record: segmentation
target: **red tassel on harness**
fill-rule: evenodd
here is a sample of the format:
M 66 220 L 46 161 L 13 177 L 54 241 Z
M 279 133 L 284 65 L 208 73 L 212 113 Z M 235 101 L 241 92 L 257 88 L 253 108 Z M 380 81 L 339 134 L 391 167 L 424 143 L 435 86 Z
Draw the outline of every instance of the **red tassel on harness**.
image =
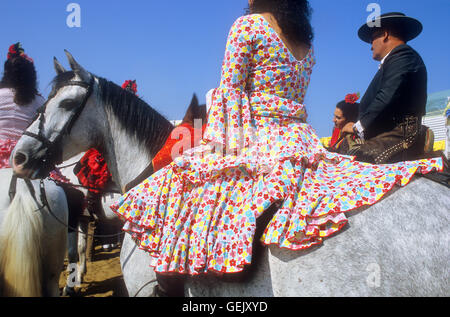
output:
M 111 176 L 106 163 L 102 155 L 95 149 L 89 149 L 85 154 L 80 161 L 81 169 L 76 175 L 83 186 L 91 188 L 88 190 L 98 194 L 105 186 L 109 180 Z

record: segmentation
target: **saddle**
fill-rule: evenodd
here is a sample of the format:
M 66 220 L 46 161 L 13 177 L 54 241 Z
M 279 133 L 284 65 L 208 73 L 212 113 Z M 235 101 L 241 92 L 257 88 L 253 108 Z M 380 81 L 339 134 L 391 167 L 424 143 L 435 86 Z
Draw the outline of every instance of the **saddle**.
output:
M 354 142 L 350 142 L 349 146 L 348 155 L 356 156 L 356 160 L 363 162 L 374 164 L 387 164 L 415 160 L 423 158 L 425 154 L 430 152 L 430 148 L 434 142 L 434 137 L 431 130 L 427 127 L 422 125 L 419 117 L 406 117 L 401 123 L 396 126 L 393 130 L 382 133 L 368 140 L 362 140 L 358 139 Z
M 429 128 L 421 124 L 419 118 L 409 117 L 393 130 L 382 134 L 366 141 L 348 135 L 343 142 L 347 143 L 344 147 L 349 151 L 341 154 L 356 155 L 356 160 L 374 164 L 386 164 L 407 161 L 436 158 L 441 157 L 444 167 L 443 172 L 434 172 L 423 175 L 419 173 L 419 176 L 426 178 L 450 188 L 450 179 L 449 162 L 442 151 L 434 151 L 434 132 Z

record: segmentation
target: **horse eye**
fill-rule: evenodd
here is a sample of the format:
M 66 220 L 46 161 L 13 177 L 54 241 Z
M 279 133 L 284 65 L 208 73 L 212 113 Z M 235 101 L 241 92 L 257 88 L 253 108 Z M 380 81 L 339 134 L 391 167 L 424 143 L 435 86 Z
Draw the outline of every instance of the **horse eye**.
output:
M 69 110 L 77 106 L 78 104 L 79 103 L 75 100 L 68 99 L 70 100 L 65 100 L 60 103 L 60 107 L 64 109 Z

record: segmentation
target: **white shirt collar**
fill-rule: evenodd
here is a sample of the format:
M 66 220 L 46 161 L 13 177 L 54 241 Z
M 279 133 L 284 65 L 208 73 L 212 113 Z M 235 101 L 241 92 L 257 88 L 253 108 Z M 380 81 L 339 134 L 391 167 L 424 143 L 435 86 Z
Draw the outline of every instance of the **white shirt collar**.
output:
M 392 49 L 381 61 L 379 67 L 380 69 L 384 63 L 386 59 L 390 54 L 392 51 Z

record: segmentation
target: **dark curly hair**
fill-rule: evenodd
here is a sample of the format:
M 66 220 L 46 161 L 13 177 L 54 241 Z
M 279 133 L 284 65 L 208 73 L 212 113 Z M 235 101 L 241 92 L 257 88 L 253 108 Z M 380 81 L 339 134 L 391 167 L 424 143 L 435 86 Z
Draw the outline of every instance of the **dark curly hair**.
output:
M 308 0 L 254 0 L 253 4 L 251 4 L 246 12 L 251 14 L 269 12 L 273 14 L 279 25 L 284 35 L 291 41 L 297 44 L 305 43 L 306 44 L 311 45 L 314 37 L 313 30 L 310 21 L 312 10 L 309 4 Z
M 345 119 L 349 122 L 356 122 L 358 121 L 359 113 L 359 103 L 349 103 L 344 100 L 339 102 L 336 106 L 336 108 L 340 109 L 342 112 Z
M 0 88 L 10 88 L 14 89 L 15 93 L 14 103 L 21 106 L 26 105 L 32 102 L 38 93 L 37 86 L 37 75 L 34 64 L 25 58 L 20 56 L 17 56 L 6 60 L 4 67 L 4 74 L 2 79 L 0 82 Z

